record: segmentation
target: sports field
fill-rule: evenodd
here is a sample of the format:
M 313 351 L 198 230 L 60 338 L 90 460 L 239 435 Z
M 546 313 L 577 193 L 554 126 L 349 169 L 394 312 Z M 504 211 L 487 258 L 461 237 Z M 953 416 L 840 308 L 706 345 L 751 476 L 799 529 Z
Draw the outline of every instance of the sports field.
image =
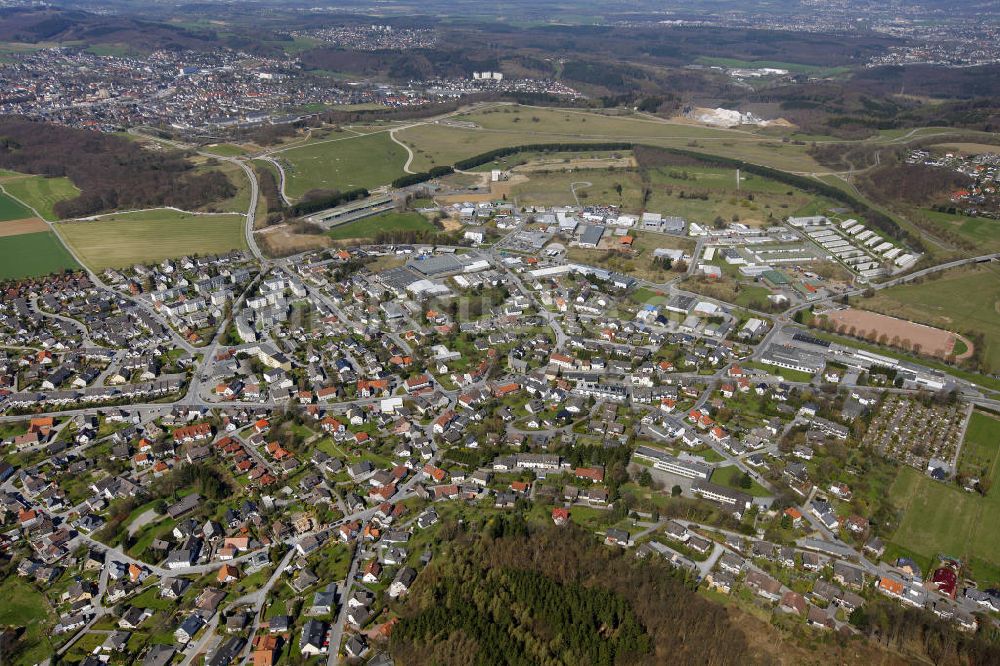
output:
M 970 565 L 974 577 L 983 585 L 1000 583 L 1000 490 L 992 487 L 985 497 L 964 491 L 955 484 L 938 482 L 910 467 L 902 467 L 889 491 L 891 500 L 903 513 L 899 526 L 888 542 L 900 551 L 918 556 L 918 563 L 926 569 L 935 557 L 942 554 L 960 558 Z M 988 447 L 993 449 L 992 474 L 995 478 L 997 463 L 996 449 L 1000 433 L 1000 421 L 983 417 L 968 429 L 966 445 L 982 452 Z
M 41 176 L 14 174 L 6 172 L 0 176 L 0 183 L 7 193 L 37 210 L 39 214 L 47 220 L 53 221 L 58 219 L 53 210 L 54 204 L 62 200 L 76 197 L 80 192 L 69 179 L 64 177 L 54 178 L 48 178 Z
M 401 231 L 432 231 L 436 228 L 421 214 L 414 212 L 406 212 L 402 213 L 390 212 L 333 227 L 326 235 L 335 240 L 360 239 L 370 239 L 375 237 L 378 232 Z
M 404 173 L 402 168 L 408 156 L 403 147 L 393 142 L 386 131 L 375 134 L 360 136 L 350 136 L 324 143 L 314 143 L 278 153 L 276 157 L 284 163 L 287 180 L 286 193 L 291 198 L 298 198 L 313 189 L 333 189 L 344 191 L 361 187 L 370 189 L 387 184 Z
M 857 300 L 857 306 L 890 315 L 962 333 L 977 332 L 984 336 L 983 359 L 991 373 L 1000 370 L 1000 268 L 992 264 L 980 264 L 941 272 L 938 277 L 916 284 L 906 284 L 879 291 L 871 298 Z
M 51 230 L 17 235 L 0 236 L 0 280 L 38 276 L 61 271 L 68 268 L 73 269 L 80 267 Z
M 112 214 L 91 222 L 69 222 L 59 224 L 59 232 L 73 249 L 92 270 L 98 271 L 106 268 L 127 266 L 137 263 L 147 263 L 192 254 L 213 254 L 246 247 L 243 217 L 238 215 L 196 215 L 164 210 L 155 210 L 124 214 Z
M 958 347 L 961 343 L 964 355 L 970 353 L 968 341 L 959 342 L 959 337 L 951 331 L 873 312 L 849 308 L 828 313 L 824 317 L 830 321 L 841 331 L 848 329 L 850 335 L 875 341 L 883 336 L 897 347 L 900 340 L 907 349 L 907 341 L 914 350 L 940 358 L 945 358 L 951 354 L 961 358 Z

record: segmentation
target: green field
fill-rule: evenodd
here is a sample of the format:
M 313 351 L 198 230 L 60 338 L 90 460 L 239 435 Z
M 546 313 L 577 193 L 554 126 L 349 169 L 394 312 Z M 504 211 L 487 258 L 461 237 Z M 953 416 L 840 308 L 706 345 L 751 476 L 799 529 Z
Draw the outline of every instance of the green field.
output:
M 528 180 L 513 186 L 511 192 L 521 205 L 557 206 L 574 204 L 574 198 L 570 188 L 572 183 L 577 183 L 576 193 L 582 205 L 614 204 L 619 205 L 626 211 L 639 211 L 642 205 L 641 183 L 637 170 L 619 170 L 611 171 L 603 170 L 580 170 L 571 172 L 527 173 Z M 622 194 L 618 194 L 614 187 L 621 184 Z M 579 185 L 579 183 L 591 183 L 588 185 Z
M 286 191 L 289 197 L 297 198 L 314 189 L 333 189 L 344 191 L 361 187 L 370 189 L 385 184 L 404 174 L 402 167 L 408 157 L 403 147 L 393 142 L 386 131 L 375 134 L 346 138 L 325 143 L 313 143 L 279 153 L 278 158 L 284 163 L 287 178 Z
M 903 513 L 902 521 L 888 542 L 902 552 L 916 554 L 922 567 L 928 567 L 939 554 L 957 557 L 970 566 L 973 576 L 983 585 L 1000 583 L 1000 490 L 992 489 L 986 497 L 966 492 L 954 484 L 938 482 L 910 467 L 902 467 L 888 494 L 892 501 Z
M 921 209 L 914 214 L 922 217 L 937 226 L 955 233 L 976 246 L 975 253 L 994 252 L 1000 249 L 1000 220 L 945 213 L 931 210 Z
M 60 234 L 88 266 L 94 271 L 112 267 L 121 267 L 143 262 L 149 263 L 191 254 L 213 254 L 246 247 L 243 217 L 238 215 L 195 215 L 166 210 L 155 210 L 125 214 L 112 214 L 91 222 L 63 223 L 59 225 Z
M 5 178 L 0 182 L 6 192 L 36 210 L 46 220 L 53 221 L 58 219 L 53 210 L 54 204 L 62 200 L 76 197 L 80 192 L 69 179 L 64 177 L 54 178 L 48 178 L 41 176 L 19 176 Z
M 70 269 L 75 269 L 80 267 L 52 231 L 39 232 L 0 237 L 0 280 L 38 276 Z
M 4 664 L 38 664 L 52 656 L 53 649 L 48 637 L 51 627 L 48 603 L 43 595 L 28 583 L 14 576 L 9 576 L 0 586 L 0 594 L 4 600 L 0 607 L 0 626 L 25 627 L 25 632 L 19 643 L 20 649 L 13 655 L 4 655 Z
M 0 192 L 0 222 L 4 221 L 25 219 L 32 218 L 36 217 L 32 212 L 18 201 Z
M 358 239 L 372 239 L 378 232 L 401 231 L 432 231 L 437 228 L 421 214 L 414 212 L 407 212 L 401 213 L 390 212 L 333 227 L 326 235 L 335 240 Z
M 975 411 L 972 415 L 969 422 L 958 463 L 959 471 L 978 478 L 990 478 L 991 482 L 995 480 L 995 476 L 998 453 L 1000 453 L 1000 420 L 983 412 Z
M 806 152 L 808 146 L 782 142 L 772 134 L 759 133 L 742 129 L 719 129 L 640 116 L 615 116 L 577 110 L 548 109 L 508 105 L 478 110 L 454 116 L 453 121 L 472 124 L 476 126 L 450 125 L 441 123 L 417 125 L 396 133 L 397 138 L 407 143 L 414 150 L 415 158 L 411 168 L 419 170 L 435 165 L 444 165 L 500 147 L 540 143 L 607 141 L 635 142 L 662 146 L 695 149 L 702 152 L 723 155 L 794 171 L 815 171 L 822 170 Z
M 976 332 L 983 334 L 985 341 L 983 359 L 990 373 L 1000 370 L 1000 282 L 1000 268 L 989 264 L 950 270 L 939 273 L 939 277 L 916 284 L 906 284 L 879 291 L 872 298 L 858 299 L 857 305 L 863 308 L 961 333 Z

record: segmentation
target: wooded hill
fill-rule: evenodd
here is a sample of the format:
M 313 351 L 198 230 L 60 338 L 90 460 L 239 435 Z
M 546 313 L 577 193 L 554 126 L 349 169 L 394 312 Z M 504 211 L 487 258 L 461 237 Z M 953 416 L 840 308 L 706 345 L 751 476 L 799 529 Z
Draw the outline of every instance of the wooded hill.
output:
M 976 666 L 997 663 L 997 645 L 982 635 L 966 636 L 928 612 L 904 608 L 893 601 L 878 599 L 850 618 L 860 633 L 819 631 L 779 621 L 768 622 L 735 607 L 717 604 L 700 595 L 687 575 L 654 556 L 639 560 L 634 551 L 604 546 L 592 534 L 573 524 L 563 528 L 526 522 L 519 512 L 488 516 L 480 523 L 446 521 L 436 534 L 443 547 L 418 577 L 406 598 L 391 605 L 401 618 L 390 637 L 390 651 L 397 664 L 451 666 L 518 664 L 668 664 L 685 665 L 845 663 L 904 664 L 918 662 Z
M 682 574 L 656 561 L 639 565 L 616 549 L 602 548 L 590 534 L 578 529 L 543 528 L 531 531 L 517 515 L 492 517 L 480 536 L 461 533 L 456 526 L 448 528 L 453 545 L 434 560 L 418 579 L 401 609 L 402 619 L 392 634 L 391 650 L 398 663 L 405 664 L 648 664 L 679 663 L 748 664 L 749 648 L 740 631 L 729 622 L 725 609 L 697 596 Z
M 227 176 L 218 171 L 194 173 L 194 167 L 180 151 L 153 152 L 136 143 L 114 135 L 77 129 L 14 116 L 0 116 L 0 168 L 52 177 L 66 176 L 82 191 L 77 198 L 55 203 L 54 210 L 60 218 L 78 217 L 120 209 L 172 206 L 190 210 L 233 196 L 237 191 Z

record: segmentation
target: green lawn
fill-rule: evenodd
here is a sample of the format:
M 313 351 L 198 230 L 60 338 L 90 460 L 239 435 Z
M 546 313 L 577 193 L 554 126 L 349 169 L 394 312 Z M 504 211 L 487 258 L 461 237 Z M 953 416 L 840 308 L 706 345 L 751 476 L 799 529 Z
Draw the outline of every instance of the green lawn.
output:
M 32 212 L 18 201 L 5 194 L 0 191 L 0 221 L 17 220 L 36 217 Z
M 27 175 L 22 177 L 6 178 L 0 183 L 6 192 L 38 211 L 41 216 L 47 220 L 52 221 L 59 219 L 53 210 L 53 206 L 61 200 L 75 198 L 80 192 L 69 179 L 64 177 L 54 178 Z
M 70 269 L 75 269 L 80 267 L 52 231 L 40 232 L 0 237 L 0 280 L 38 276 Z
M 59 224 L 59 230 L 67 242 L 92 270 L 128 266 L 138 262 L 150 263 L 191 254 L 213 254 L 246 247 L 243 217 L 238 215 L 195 215 L 166 210 L 157 210 L 138 213 L 108 215 L 96 221 Z
M 665 304 L 668 298 L 660 292 L 656 292 L 650 289 L 644 287 L 640 287 L 633 292 L 630 296 L 631 300 L 641 305 L 653 305 L 657 306 Z
M 736 465 L 731 465 L 717 468 L 712 475 L 711 482 L 743 492 L 755 497 L 764 497 L 772 495 L 767 489 L 752 479 L 752 486 L 748 489 L 740 485 L 739 480 L 744 474 Z
M 992 373 L 1000 370 L 1000 288 L 1000 269 L 990 263 L 945 271 L 937 278 L 914 284 L 906 284 L 879 291 L 871 298 L 857 300 L 859 307 L 961 333 L 976 332 L 983 334 L 986 344 L 982 354 L 987 367 Z
M 373 134 L 320 143 L 309 144 L 279 153 L 277 158 L 284 163 L 287 180 L 286 191 L 289 197 L 297 198 L 314 189 L 321 189 L 345 191 L 361 187 L 372 188 L 387 184 L 404 174 L 402 167 L 407 158 L 406 151 L 399 145 L 392 141 L 387 132 Z
M 334 240 L 357 239 L 372 239 L 378 232 L 401 231 L 432 231 L 436 229 L 423 215 L 415 212 L 389 212 L 334 227 L 326 234 Z
M 25 627 L 25 632 L 18 644 L 18 649 L 14 654 L 4 655 L 4 664 L 26 665 L 40 663 L 52 655 L 53 649 L 49 639 L 51 624 L 46 598 L 27 582 L 12 575 L 0 585 L 0 595 L 5 600 L 0 605 L 0 626 Z
M 984 586 L 1000 583 L 996 572 L 1000 569 L 1000 490 L 992 489 L 986 497 L 966 492 L 954 484 L 938 482 L 910 467 L 902 467 L 889 492 L 891 500 L 904 513 L 898 528 L 889 540 L 895 546 L 903 551 L 917 554 L 926 562 L 941 554 L 960 558 L 971 567 L 972 575 Z

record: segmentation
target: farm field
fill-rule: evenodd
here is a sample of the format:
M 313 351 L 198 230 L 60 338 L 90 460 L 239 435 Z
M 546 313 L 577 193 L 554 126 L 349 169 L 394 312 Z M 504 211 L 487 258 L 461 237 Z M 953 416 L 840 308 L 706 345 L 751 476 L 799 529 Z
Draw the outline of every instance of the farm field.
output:
M 933 562 L 935 557 L 942 554 L 960 558 L 971 567 L 972 574 L 984 587 L 1000 583 L 1000 491 L 993 489 L 985 497 L 964 491 L 955 484 L 938 482 L 910 467 L 904 465 L 889 490 L 890 500 L 904 513 L 899 526 L 887 542 L 901 552 L 914 554 L 925 571 Z
M 917 284 L 906 284 L 879 291 L 872 297 L 857 300 L 856 305 L 866 309 L 942 328 L 955 329 L 958 333 L 977 332 L 984 336 L 985 347 L 982 351 L 982 358 L 990 373 L 1000 369 L 1000 269 L 990 263 L 946 271 L 939 273 L 940 277 Z
M 605 141 L 631 141 L 653 145 L 683 148 L 744 159 L 748 161 L 795 171 L 816 171 L 821 169 L 806 152 L 807 146 L 782 142 L 774 136 L 745 130 L 714 129 L 692 124 L 670 122 L 638 116 L 613 116 L 583 111 L 507 106 L 470 112 L 453 117 L 453 122 L 474 123 L 476 127 L 441 123 L 420 125 L 396 132 L 396 136 L 414 150 L 415 158 L 411 169 L 420 170 L 431 166 L 450 164 L 457 160 L 500 147 L 542 143 Z
M 61 271 L 80 267 L 52 231 L 41 231 L 0 237 L 0 280 L 38 276 Z
M 299 198 L 312 189 L 335 189 L 344 191 L 360 187 L 371 188 L 386 184 L 404 174 L 402 167 L 407 158 L 406 151 L 392 140 L 386 132 L 355 137 L 348 135 L 341 140 L 336 140 L 325 143 L 314 143 L 290 149 L 277 154 L 279 160 L 284 163 L 287 178 L 286 191 L 290 198 Z
M 0 222 L 24 219 L 34 217 L 34 213 L 18 201 L 0 191 Z
M 59 219 L 53 211 L 53 206 L 59 201 L 76 197 L 80 192 L 67 177 L 49 178 L 41 176 L 18 174 L 6 172 L 0 178 L 0 184 L 8 194 L 23 202 L 28 206 L 33 207 L 44 219 L 52 221 Z
M 360 239 L 372 239 L 380 232 L 401 231 L 433 231 L 437 228 L 421 214 L 414 212 L 407 212 L 401 213 L 389 212 L 336 226 L 327 232 L 327 236 L 335 240 Z
M 107 215 L 96 221 L 64 223 L 59 225 L 59 231 L 66 241 L 91 269 L 97 271 L 112 267 L 126 266 L 139 262 L 154 262 L 190 254 L 213 254 L 246 247 L 243 225 L 244 217 L 237 215 L 196 215 L 166 210 L 153 210 L 134 213 Z

